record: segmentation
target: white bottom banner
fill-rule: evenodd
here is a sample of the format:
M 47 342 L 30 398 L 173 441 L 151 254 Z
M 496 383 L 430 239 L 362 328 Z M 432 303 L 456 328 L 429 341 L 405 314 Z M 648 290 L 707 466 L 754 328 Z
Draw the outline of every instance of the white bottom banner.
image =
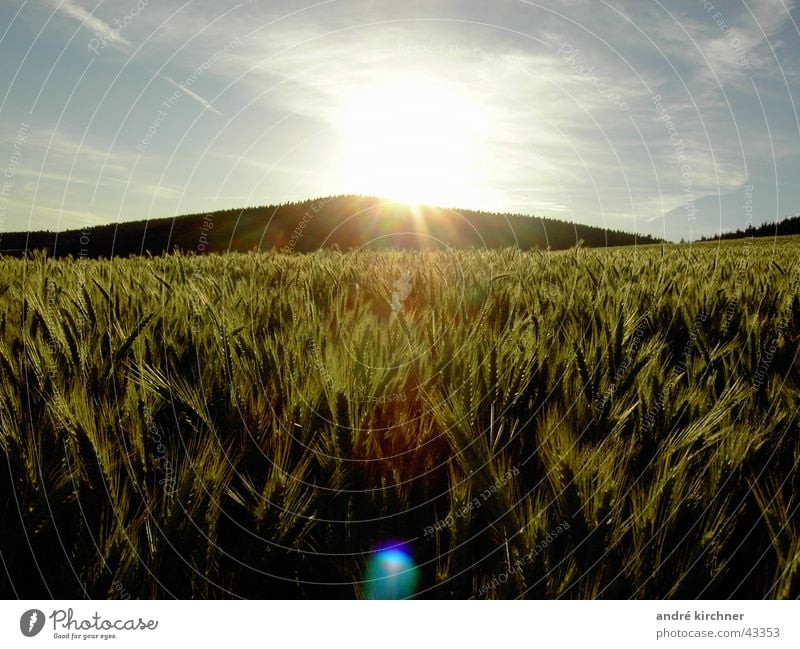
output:
M 235 646 L 284 647 L 337 647 L 381 649 L 442 646 L 492 649 L 504 645 L 518 647 L 564 646 L 571 647 L 648 647 L 691 646 L 800 647 L 800 602 L 730 601 L 685 601 L 405 601 L 397 602 L 359 601 L 0 601 L 0 647 L 60 646 L 65 647 L 106 645 L 116 647 L 212 646 L 220 642 Z

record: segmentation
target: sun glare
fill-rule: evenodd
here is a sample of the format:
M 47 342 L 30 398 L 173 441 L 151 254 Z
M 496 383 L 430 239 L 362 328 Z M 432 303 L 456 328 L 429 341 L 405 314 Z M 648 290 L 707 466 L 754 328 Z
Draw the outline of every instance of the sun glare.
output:
M 481 166 L 488 157 L 481 152 L 489 121 L 481 103 L 445 81 L 415 76 L 402 76 L 383 81 L 351 94 L 337 121 L 345 141 L 341 183 L 355 193 L 372 194 L 411 204 L 431 204 L 452 207 L 471 206 L 485 202 L 480 194 Z

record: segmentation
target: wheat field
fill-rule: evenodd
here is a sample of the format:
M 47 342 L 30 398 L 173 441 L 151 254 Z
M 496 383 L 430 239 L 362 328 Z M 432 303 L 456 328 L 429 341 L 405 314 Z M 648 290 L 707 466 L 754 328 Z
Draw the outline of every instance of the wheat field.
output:
M 180 598 L 281 597 L 350 598 L 368 596 L 364 568 L 377 543 L 402 540 L 413 556 L 419 576 L 416 598 L 795 598 L 800 596 L 800 374 L 796 355 L 800 346 L 800 238 L 735 242 L 542 252 L 462 250 L 261 253 L 98 260 L 0 257 L 0 548 L 4 562 L 0 589 L 4 597 Z

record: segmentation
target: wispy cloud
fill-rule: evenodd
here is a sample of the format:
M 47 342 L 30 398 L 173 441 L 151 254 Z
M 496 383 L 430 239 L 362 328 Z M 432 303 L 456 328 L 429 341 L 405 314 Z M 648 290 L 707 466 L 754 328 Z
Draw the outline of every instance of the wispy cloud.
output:
M 180 91 L 196 101 L 206 109 L 216 114 L 221 114 L 221 112 L 215 108 L 213 106 L 209 101 L 188 88 L 184 85 L 176 81 L 171 77 L 167 75 L 163 75 L 159 74 L 158 76 L 180 90 Z
M 126 46 L 130 46 L 131 43 L 119 34 L 119 30 L 115 30 L 112 26 L 102 20 L 71 0 L 51 0 L 51 4 L 59 11 L 68 16 L 80 22 L 89 29 L 110 42 Z

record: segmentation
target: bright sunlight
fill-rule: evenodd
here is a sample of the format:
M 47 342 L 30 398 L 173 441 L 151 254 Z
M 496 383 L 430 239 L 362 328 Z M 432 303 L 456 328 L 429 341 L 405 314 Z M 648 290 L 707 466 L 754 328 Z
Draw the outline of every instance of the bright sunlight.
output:
M 480 186 L 481 167 L 489 157 L 484 152 L 489 121 L 487 113 L 479 101 L 445 81 L 410 75 L 388 79 L 351 94 L 352 99 L 343 107 L 337 121 L 345 141 L 341 183 L 354 193 L 371 194 L 413 204 L 431 204 L 452 207 L 487 203 Z

